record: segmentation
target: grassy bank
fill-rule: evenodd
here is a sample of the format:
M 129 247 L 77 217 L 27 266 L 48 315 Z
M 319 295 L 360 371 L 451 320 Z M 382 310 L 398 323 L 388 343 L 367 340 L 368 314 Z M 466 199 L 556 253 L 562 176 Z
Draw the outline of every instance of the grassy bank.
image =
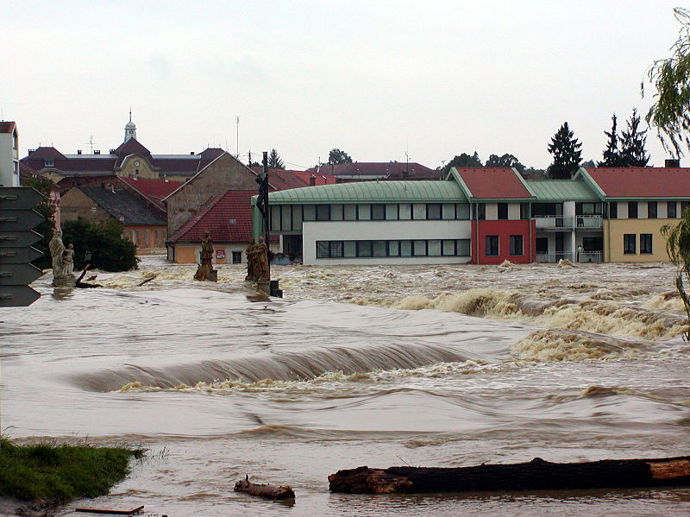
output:
M 83 497 L 94 497 L 107 494 L 110 488 L 128 474 L 128 461 L 131 456 L 140 457 L 143 451 L 123 448 L 103 448 L 84 445 L 78 446 L 41 444 L 18 446 L 5 439 L 0 439 L 0 495 L 11 496 L 24 501 L 55 503 L 59 504 Z

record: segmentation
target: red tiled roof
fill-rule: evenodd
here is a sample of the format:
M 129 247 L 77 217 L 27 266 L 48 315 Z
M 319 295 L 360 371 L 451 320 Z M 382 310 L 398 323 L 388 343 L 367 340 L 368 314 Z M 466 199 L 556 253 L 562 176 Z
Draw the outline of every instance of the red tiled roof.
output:
M 205 231 L 210 230 L 213 243 L 250 243 L 252 239 L 252 214 L 251 199 L 257 192 L 253 190 L 226 191 L 214 197 L 208 203 L 199 213 L 184 225 L 173 235 L 168 239 L 172 242 L 199 242 L 203 239 Z
M 311 178 L 314 178 L 314 185 L 319 185 L 336 184 L 336 177 L 332 175 L 328 174 L 317 173 L 308 171 L 291 171 L 294 175 L 300 178 L 307 185 L 311 185 Z
M 629 168 L 587 168 L 586 170 L 603 191 L 607 197 L 629 197 L 633 198 L 668 197 L 690 197 L 690 168 L 655 168 L 631 167 Z
M 117 177 L 123 182 L 143 196 L 165 211 L 165 206 L 161 200 L 166 197 L 172 192 L 184 183 L 183 182 L 163 180 L 164 179 L 150 179 L 123 177 Z
M 354 162 L 334 165 L 324 164 L 308 169 L 307 172 L 332 175 L 337 177 L 342 176 L 357 177 L 361 176 L 363 180 L 369 179 L 373 176 L 383 179 L 438 179 L 440 174 L 439 172 L 415 162 Z
M 0 121 L 0 133 L 11 133 L 14 131 L 15 125 L 16 125 L 14 121 Z
M 509 167 L 497 168 L 478 167 L 474 168 L 459 168 L 455 167 L 474 199 L 527 199 L 533 197 L 513 170 Z

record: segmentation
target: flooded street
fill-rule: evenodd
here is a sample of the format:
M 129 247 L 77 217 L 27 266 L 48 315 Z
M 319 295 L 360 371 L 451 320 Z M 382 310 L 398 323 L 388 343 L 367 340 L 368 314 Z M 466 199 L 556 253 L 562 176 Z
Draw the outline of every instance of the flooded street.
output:
M 267 299 L 243 286 L 243 266 L 220 266 L 218 285 L 192 281 L 195 267 L 166 264 L 160 257 L 147 257 L 136 272 L 98 275 L 102 288 L 54 294 L 47 274 L 34 285 L 44 296 L 30 307 L 1 310 L 2 430 L 12 439 L 43 437 L 108 445 L 119 444 L 149 448 L 146 459 L 133 463 L 132 475 L 91 506 L 145 506 L 147 511 L 173 516 L 282 515 L 332 516 L 337 515 L 687 515 L 690 510 L 690 489 L 593 491 L 442 496 L 358 496 L 328 493 L 327 475 L 343 468 L 403 465 L 454 466 L 528 461 L 537 456 L 552 462 L 687 455 L 690 426 L 689 345 L 682 341 L 682 304 L 673 291 L 673 268 L 668 265 L 626 265 L 430 266 L 342 267 L 273 266 L 273 277 L 280 277 L 285 299 Z M 267 502 L 232 492 L 235 481 L 246 474 L 258 482 L 290 484 L 298 495 L 294 507 Z M 136 285 L 153 274 L 157 278 L 141 287 Z

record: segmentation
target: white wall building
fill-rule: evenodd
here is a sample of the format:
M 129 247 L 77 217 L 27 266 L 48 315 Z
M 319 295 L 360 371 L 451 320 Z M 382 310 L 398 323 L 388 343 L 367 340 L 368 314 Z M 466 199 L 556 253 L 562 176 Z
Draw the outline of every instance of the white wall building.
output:
M 15 122 L 7 121 L 0 121 L 0 186 L 11 187 L 15 187 L 20 186 L 19 164 L 18 151 L 18 132 Z

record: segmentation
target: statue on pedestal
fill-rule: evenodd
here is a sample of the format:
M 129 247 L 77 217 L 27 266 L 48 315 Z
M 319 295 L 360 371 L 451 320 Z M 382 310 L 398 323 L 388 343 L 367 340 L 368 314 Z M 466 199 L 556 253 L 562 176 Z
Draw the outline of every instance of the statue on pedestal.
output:
M 268 256 L 268 247 L 265 243 L 263 237 L 259 237 L 256 243 L 252 243 L 246 250 L 247 258 L 247 276 L 244 280 L 256 282 L 268 282 L 270 278 Z
M 73 259 L 74 251 L 72 243 L 66 249 L 63 243 L 61 230 L 55 230 L 49 245 L 52 260 L 53 274 L 53 280 L 52 285 L 55 287 L 74 287 L 76 284 L 76 278 L 73 272 L 74 268 L 74 261 Z
M 200 263 L 194 277 L 195 280 L 204 281 L 217 281 L 217 271 L 213 269 L 212 263 L 213 253 L 214 249 L 213 249 L 210 231 L 206 229 L 202 242 L 202 246 L 200 256 Z

